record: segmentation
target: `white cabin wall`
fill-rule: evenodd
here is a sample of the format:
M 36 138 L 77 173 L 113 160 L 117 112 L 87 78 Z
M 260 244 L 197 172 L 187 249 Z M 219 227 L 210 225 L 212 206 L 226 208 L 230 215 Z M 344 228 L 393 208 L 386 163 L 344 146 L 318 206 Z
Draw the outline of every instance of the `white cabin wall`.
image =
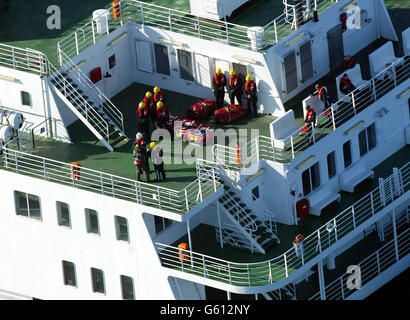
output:
M 42 299 L 122 299 L 120 275 L 133 277 L 136 299 L 175 299 L 167 280 L 168 276 L 160 263 L 145 224 L 142 217 L 142 211 L 137 204 L 37 179 L 0 170 L 0 180 L 8 183 L 1 187 L 0 200 L 0 244 L 0 255 L 3 261 L 11 262 L 3 264 L 0 276 L 0 289 L 14 292 Z M 13 190 L 25 192 L 39 196 L 41 200 L 42 221 L 16 215 Z M 58 226 L 57 222 L 56 201 L 66 202 L 70 205 L 71 229 Z M 63 282 L 62 259 L 75 263 L 77 283 L 77 287 L 65 286 Z M 106 293 L 105 295 L 92 292 L 91 267 L 104 270 Z M 98 213 L 100 235 L 88 234 L 86 230 L 85 208 L 95 209 Z M 127 218 L 130 242 L 117 241 L 114 220 L 115 215 Z M 91 208 L 84 204 L 92 204 Z
M 131 57 L 133 69 L 134 81 L 153 86 L 158 86 L 162 88 L 198 97 L 214 99 L 214 95 L 210 85 L 214 73 L 211 67 L 209 71 L 209 78 L 205 79 L 204 82 L 195 78 L 193 82 L 185 80 L 180 78 L 177 53 L 177 49 L 182 49 L 197 54 L 205 55 L 211 59 L 223 60 L 232 63 L 236 63 L 246 65 L 256 81 L 259 92 L 258 104 L 260 112 L 281 115 L 285 111 L 282 102 L 277 98 L 279 95 L 268 69 L 264 54 L 235 47 L 228 46 L 222 43 L 209 41 L 176 33 L 136 24 L 130 24 L 134 30 L 132 34 L 133 38 L 131 46 Z M 170 76 L 138 70 L 136 60 L 138 59 L 135 46 L 135 40 L 148 42 L 151 44 L 156 43 L 167 46 L 169 51 L 170 67 Z M 238 60 L 232 57 L 234 55 L 239 56 L 256 62 L 251 63 Z M 183 44 L 183 46 L 161 42 L 160 39 L 166 39 Z M 226 76 L 229 77 L 229 69 L 223 68 Z M 229 102 L 228 96 L 226 93 L 225 100 Z M 152 69 L 155 70 L 155 64 Z
M 45 121 L 51 117 L 53 125 L 53 137 L 61 141 L 71 142 L 68 132 L 65 127 L 66 123 L 63 110 L 59 106 L 49 88 L 47 78 L 27 72 L 20 71 L 4 67 L 0 67 L 0 75 L 6 76 L 15 79 L 15 81 L 0 79 L 0 105 L 4 109 L 23 113 L 26 124 L 25 126 L 30 125 L 35 126 Z M 22 105 L 21 91 L 29 92 L 31 99 L 31 106 Z

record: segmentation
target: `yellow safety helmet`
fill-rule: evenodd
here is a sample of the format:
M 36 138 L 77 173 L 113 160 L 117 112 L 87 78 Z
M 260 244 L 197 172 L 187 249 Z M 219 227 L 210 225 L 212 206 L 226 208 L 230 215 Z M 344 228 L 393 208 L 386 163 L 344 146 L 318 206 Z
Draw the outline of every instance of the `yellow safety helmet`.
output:
M 156 86 L 155 88 L 154 86 L 154 92 L 156 93 L 160 92 L 160 88 Z
M 141 108 L 145 108 L 145 103 L 141 101 L 139 104 L 140 109 Z
M 152 149 L 157 145 L 156 142 L 151 142 L 150 145 L 151 150 Z
M 216 71 L 217 74 L 222 74 L 222 70 L 219 68 L 217 68 Z
M 162 101 L 158 101 L 157 105 L 157 109 L 158 108 L 164 107 L 162 106 L 164 105 Z
M 253 80 L 251 75 L 249 73 L 246 77 L 246 81 L 250 81 Z
M 149 98 L 152 97 L 152 93 L 149 91 L 147 92 L 146 92 L 145 96 Z
M 231 70 L 230 71 L 230 75 L 236 75 L 236 71 L 233 69 Z

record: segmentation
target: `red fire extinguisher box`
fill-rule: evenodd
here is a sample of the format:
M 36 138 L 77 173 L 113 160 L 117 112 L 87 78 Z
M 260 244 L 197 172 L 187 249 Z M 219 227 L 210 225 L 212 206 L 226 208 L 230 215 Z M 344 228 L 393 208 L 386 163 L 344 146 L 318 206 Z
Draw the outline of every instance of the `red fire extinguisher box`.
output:
M 309 200 L 307 199 L 300 199 L 296 204 L 296 208 L 297 216 L 298 218 L 302 218 L 309 214 Z
M 99 82 L 102 78 L 102 72 L 100 67 L 94 68 L 96 69 L 91 70 L 90 74 L 90 78 L 93 83 L 95 83 Z

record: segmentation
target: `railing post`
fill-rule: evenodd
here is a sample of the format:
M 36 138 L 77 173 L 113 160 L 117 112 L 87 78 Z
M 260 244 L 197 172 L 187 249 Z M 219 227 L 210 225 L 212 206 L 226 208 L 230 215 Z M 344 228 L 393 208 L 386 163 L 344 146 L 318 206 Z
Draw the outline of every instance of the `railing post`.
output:
M 322 252 L 321 241 L 320 233 L 320 229 L 319 228 L 317 232 L 318 242 L 319 252 Z M 329 236 L 330 238 L 330 235 Z
M 385 194 L 384 179 L 383 178 L 379 178 L 379 187 L 380 199 L 382 207 L 385 207 L 386 203 Z
M 399 261 L 398 243 L 397 238 L 397 233 L 396 220 L 396 216 L 395 209 L 393 209 L 392 212 L 392 221 L 394 241 L 394 245 L 395 251 L 396 262 Z
M 290 138 L 291 144 L 291 150 L 292 158 L 293 160 L 295 156 L 294 151 L 294 147 L 293 136 L 292 134 Z
M 201 203 L 203 201 L 202 188 L 201 179 L 199 176 L 198 182 L 199 186 L 199 190 L 198 190 L 200 198 Z
M 354 92 L 355 91 L 351 92 L 352 104 L 354 115 L 356 115 L 356 109 L 354 96 Z
M 225 22 L 224 25 L 225 23 L 226 33 L 226 38 L 227 42 L 226 42 L 229 46 L 229 33 L 228 26 Z
M 335 132 L 336 128 L 335 121 L 334 113 L 334 109 L 335 108 L 331 107 L 331 111 L 332 123 L 333 129 Z
M 43 165 L 44 175 L 44 179 L 47 180 L 47 176 L 46 161 L 44 157 L 43 159 Z
M 374 208 L 373 192 L 371 192 L 370 195 L 370 201 L 371 207 L 372 215 L 373 217 L 375 213 Z
M 94 26 L 94 21 L 93 18 L 91 21 L 92 31 L 93 42 L 95 45 L 96 41 Z
M 197 19 L 197 23 L 198 33 L 198 37 L 201 38 L 201 32 L 200 19 L 198 15 Z
M 171 32 L 172 30 L 172 13 L 170 9 L 168 11 L 168 19 L 170 30 Z
M 114 196 L 115 198 L 115 194 L 114 183 L 113 176 L 111 176 L 112 191 L 113 198 Z
M 188 213 L 189 210 L 189 206 L 188 199 L 187 190 L 185 187 L 184 191 L 185 195 L 186 209 Z
M 343 283 L 344 285 L 343 281 L 343 277 L 344 276 L 340 277 L 340 283 L 341 289 L 342 299 L 343 301 L 345 297 L 344 294 Z
M 335 228 L 334 230 L 335 236 L 335 242 L 336 242 L 338 241 L 337 230 L 336 217 L 335 219 L 334 217 L 333 222 Z
M 354 205 L 352 205 L 352 211 L 351 209 L 352 213 L 352 220 L 354 229 L 356 229 L 355 213 L 354 209 Z
M 214 189 L 215 193 L 217 190 L 216 183 L 215 170 L 215 166 L 212 170 L 213 180 Z
M 312 121 L 311 123 L 312 137 L 313 144 L 315 144 L 316 143 L 315 138 L 314 125 Z
M 382 273 L 381 272 L 380 267 L 380 262 L 379 251 L 376 251 L 376 258 L 377 266 L 378 274 Z
M 374 99 L 375 101 L 377 98 L 375 84 L 375 79 L 373 79 L 375 78 L 371 79 L 372 95 L 373 93 Z
M 289 274 L 288 273 L 287 257 L 287 255 L 285 252 L 284 256 L 284 260 L 285 272 L 286 278 L 287 278 Z
M 204 278 L 206 278 L 206 268 L 205 259 L 203 255 L 202 256 L 202 262 L 203 266 Z
M 274 29 L 275 39 L 275 43 L 278 43 L 278 39 L 277 28 L 276 18 L 274 21 Z
M 229 283 L 232 284 L 232 278 L 231 271 L 230 262 L 228 262 L 228 269 Z
M 159 207 L 161 210 L 161 201 L 160 188 L 158 188 L 158 199 Z
M 77 32 L 74 33 L 75 37 L 75 42 L 77 56 L 79 54 L 79 50 L 78 39 Z

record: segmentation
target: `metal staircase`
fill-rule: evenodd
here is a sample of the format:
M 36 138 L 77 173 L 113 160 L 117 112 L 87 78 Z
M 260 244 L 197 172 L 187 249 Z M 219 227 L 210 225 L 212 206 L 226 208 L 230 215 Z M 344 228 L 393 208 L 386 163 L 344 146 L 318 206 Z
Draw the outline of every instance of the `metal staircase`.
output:
M 237 197 L 234 191 L 228 186 L 224 186 L 225 192 L 223 196 L 218 199 L 218 203 L 219 207 L 231 221 L 236 228 L 236 230 L 233 228 L 229 229 L 225 228 L 222 239 L 224 243 L 232 243 L 232 240 L 239 241 L 237 240 L 246 237 L 249 241 L 249 248 L 253 251 L 254 248 L 261 253 L 264 254 L 266 250 L 274 244 L 280 242 L 276 232 L 276 223 L 271 220 L 264 220 L 260 217 L 252 214 L 252 210 L 248 208 L 246 204 L 240 202 L 240 198 Z
M 54 91 L 62 100 L 90 130 L 110 151 L 114 151 L 114 147 L 122 146 L 128 139 L 124 132 L 123 127 L 121 128 L 110 113 L 106 112 L 107 103 L 103 103 L 99 106 L 95 106 L 93 101 L 87 96 L 83 95 L 83 91 L 79 89 L 79 85 L 75 84 L 72 78 L 65 73 L 61 73 L 49 62 L 49 67 L 52 74 L 49 79 L 50 86 Z

